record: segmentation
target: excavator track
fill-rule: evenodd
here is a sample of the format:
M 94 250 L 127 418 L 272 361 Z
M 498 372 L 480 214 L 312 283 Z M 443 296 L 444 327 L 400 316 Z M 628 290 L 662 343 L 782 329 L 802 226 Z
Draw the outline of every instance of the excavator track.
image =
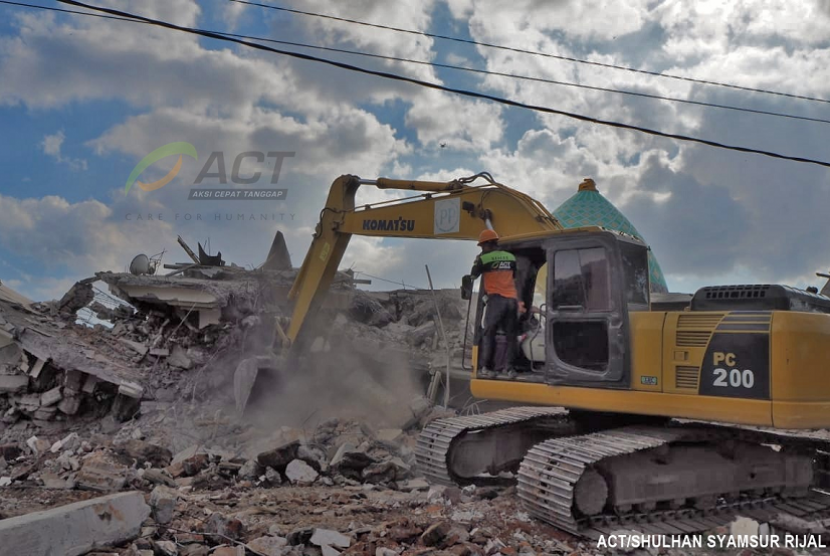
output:
M 676 442 L 723 442 L 742 438 L 735 430 L 710 427 L 626 427 L 584 435 L 549 439 L 535 446 L 528 452 L 520 468 L 518 478 L 518 495 L 530 515 L 573 534 L 594 539 L 619 529 L 634 530 L 649 534 L 675 535 L 706 531 L 731 522 L 738 514 L 767 522 L 779 523 L 778 528 L 785 530 L 794 523 L 803 523 L 802 519 L 827 518 L 830 514 L 830 496 L 814 490 L 795 497 L 782 497 L 780 491 L 773 494 L 767 489 L 755 489 L 751 492 L 729 497 L 718 497 L 700 507 L 655 505 L 644 512 L 637 508 L 617 508 L 609 512 L 605 502 L 607 494 L 605 482 L 598 478 L 597 467 L 612 459 L 650 450 L 658 450 Z M 787 443 L 788 439 L 772 434 L 748 434 L 746 440 L 760 440 Z M 817 450 L 815 478 L 821 480 L 826 459 Z M 589 511 L 590 515 L 583 514 L 577 509 L 593 507 L 603 511 Z M 791 441 L 803 449 L 806 441 L 796 438 Z M 781 519 L 782 514 L 796 519 Z
M 679 535 L 707 531 L 729 523 L 739 515 L 774 524 L 777 530 L 802 534 L 808 531 L 800 529 L 807 521 L 830 528 L 830 495 L 820 491 L 830 487 L 830 443 L 823 440 L 700 423 L 675 424 L 668 426 L 631 425 L 614 427 L 606 423 L 578 423 L 559 408 L 519 407 L 479 415 L 439 419 L 426 426 L 417 440 L 416 457 L 420 470 L 433 484 L 488 484 L 505 481 L 495 473 L 501 469 L 516 472 L 518 479 L 518 495 L 527 512 L 534 517 L 575 535 L 594 539 L 621 529 L 639 531 L 646 534 Z M 682 444 L 702 445 L 701 452 L 713 451 L 713 447 L 730 442 L 742 442 L 749 446 L 778 445 L 802 453 L 812 452 L 813 483 L 797 494 L 786 489 L 758 488 L 728 496 L 710 496 L 707 504 L 697 504 L 693 494 L 684 503 L 662 503 L 651 506 L 608 507 L 603 490 L 590 476 L 596 469 L 621 456 L 641 454 Z M 494 459 L 507 452 L 499 463 L 471 468 L 468 462 Z M 584 514 L 578 508 L 593 505 L 602 509 Z M 491 445 L 489 450 L 481 451 L 481 445 Z
M 464 477 L 453 470 L 452 451 L 457 448 L 459 443 L 472 435 L 498 431 L 503 436 L 510 435 L 518 426 L 526 431 L 530 423 L 538 427 L 546 438 L 577 433 L 575 426 L 560 408 L 546 407 L 516 407 L 478 415 L 444 418 L 433 421 L 423 430 L 419 436 L 415 452 L 418 466 L 422 473 L 433 483 L 448 485 L 468 483 L 481 483 L 487 481 L 482 479 L 474 480 L 470 477 Z

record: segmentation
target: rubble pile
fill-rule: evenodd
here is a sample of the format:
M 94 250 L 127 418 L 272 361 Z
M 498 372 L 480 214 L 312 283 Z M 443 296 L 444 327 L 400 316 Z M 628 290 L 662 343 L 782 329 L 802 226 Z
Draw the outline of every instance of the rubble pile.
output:
M 141 400 L 173 401 L 185 391 L 193 392 L 196 388 L 187 372 L 199 372 L 209 365 L 233 370 L 243 354 L 265 353 L 274 343 L 276 320 L 287 316 L 287 292 L 297 272 L 292 270 L 247 270 L 231 267 L 194 267 L 173 277 L 103 273 L 79 282 L 59 301 L 34 303 L 5 288 L 0 300 L 0 409 L 3 423 L 8 426 L 23 418 L 36 423 L 93 415 L 98 418 L 111 411 L 123 422 L 139 414 Z M 347 307 L 353 290 L 349 275 L 340 274 L 326 308 Z M 124 302 L 113 307 L 101 303 L 92 289 L 95 283 L 104 283 Z M 232 372 L 209 373 L 198 394 L 205 395 L 232 378 Z M 101 322 L 91 327 L 78 321 L 78 312 L 83 309 L 96 315 Z

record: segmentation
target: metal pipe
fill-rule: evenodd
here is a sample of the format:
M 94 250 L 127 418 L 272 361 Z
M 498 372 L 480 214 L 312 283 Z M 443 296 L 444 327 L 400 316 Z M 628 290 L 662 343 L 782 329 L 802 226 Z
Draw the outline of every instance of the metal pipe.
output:
M 445 344 L 447 353 L 446 360 L 446 376 L 445 381 L 444 404 L 445 409 L 449 407 L 450 391 L 450 375 L 451 357 L 450 359 L 451 351 L 450 346 L 443 324 L 438 303 L 433 286 L 428 265 L 425 265 L 426 272 L 428 277 L 429 286 L 432 293 L 432 296 L 440 331 Z

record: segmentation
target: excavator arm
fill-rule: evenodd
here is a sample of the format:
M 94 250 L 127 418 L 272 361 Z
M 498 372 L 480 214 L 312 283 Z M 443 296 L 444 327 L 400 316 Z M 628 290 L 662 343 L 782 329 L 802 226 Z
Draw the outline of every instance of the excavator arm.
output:
M 544 206 L 530 196 L 495 182 L 488 173 L 446 182 L 413 181 L 386 179 L 369 180 L 350 175 L 340 176 L 332 184 L 326 205 L 321 212 L 312 243 L 288 296 L 295 304 L 287 336 L 292 346 L 297 345 L 310 316 L 317 312 L 326 294 L 353 234 L 369 236 L 475 240 L 481 231 L 487 228 L 495 229 L 503 237 L 517 236 L 562 230 L 563 228 Z M 354 201 L 360 185 L 421 192 L 417 195 L 356 207 Z M 481 185 L 472 185 L 478 178 L 486 181 Z

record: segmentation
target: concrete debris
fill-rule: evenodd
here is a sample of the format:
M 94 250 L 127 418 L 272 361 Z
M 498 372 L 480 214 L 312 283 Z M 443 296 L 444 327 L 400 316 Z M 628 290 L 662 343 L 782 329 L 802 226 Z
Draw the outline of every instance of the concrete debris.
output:
M 0 393 L 16 393 L 24 391 L 28 387 L 29 381 L 29 377 L 26 375 L 0 375 Z
M 285 475 L 292 484 L 303 485 L 308 485 L 313 483 L 318 478 L 319 474 L 309 464 L 304 461 L 299 459 L 295 459 L 288 464 L 285 471 Z
M 310 539 L 310 543 L 319 546 L 332 546 L 344 548 L 348 548 L 351 544 L 351 539 L 348 537 L 336 531 L 324 529 L 315 529 Z
M 0 547 L 14 547 L 15 554 L 28 555 L 60 554 L 68 556 L 79 556 L 97 548 L 119 544 L 137 537 L 140 532 L 142 522 L 148 517 L 150 510 L 139 491 L 106 496 L 0 521 Z
M 167 363 L 172 366 L 180 369 L 187 370 L 191 369 L 193 366 L 193 362 L 187 355 L 185 349 L 178 345 L 174 346 L 172 351 L 167 359 Z
M 77 477 L 78 488 L 103 492 L 118 492 L 126 485 L 128 468 L 117 463 L 111 454 L 100 451 L 89 455 L 84 459 Z
M 155 521 L 160 524 L 167 524 L 172 521 L 177 499 L 177 493 L 170 488 L 163 486 L 156 486 L 151 493 L 149 502 L 152 510 L 152 516 Z
M 260 537 L 248 542 L 247 544 L 250 549 L 259 553 L 265 556 L 282 556 L 284 547 L 288 546 L 288 540 L 282 537 L 272 536 L 266 536 L 264 537 Z

